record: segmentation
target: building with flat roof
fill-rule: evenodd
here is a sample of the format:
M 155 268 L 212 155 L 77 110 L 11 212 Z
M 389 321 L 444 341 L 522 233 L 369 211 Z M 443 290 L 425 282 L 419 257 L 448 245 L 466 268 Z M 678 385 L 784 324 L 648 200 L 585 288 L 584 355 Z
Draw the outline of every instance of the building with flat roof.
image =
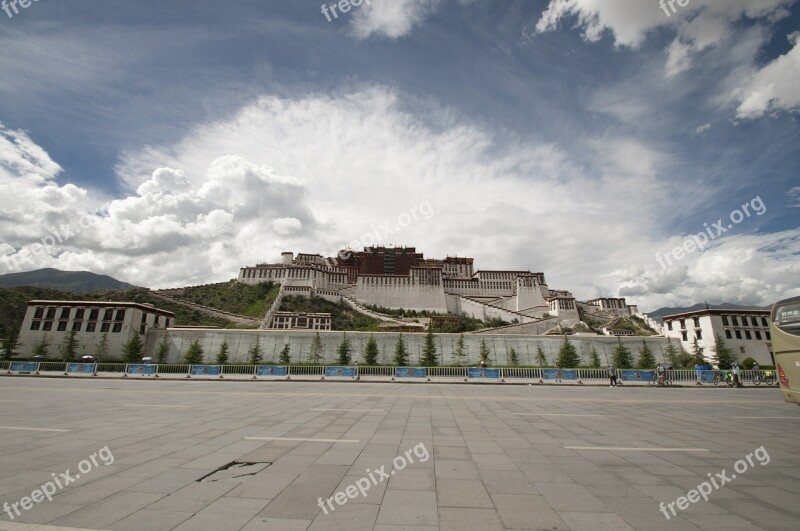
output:
M 44 343 L 48 345 L 51 358 L 59 357 L 58 348 L 68 333 L 74 331 L 78 346 L 79 355 L 96 355 L 99 342 L 106 336 L 109 356 L 118 358 L 123 344 L 134 334 L 139 334 L 144 342 L 147 332 L 152 329 L 166 329 L 174 324 L 175 314 L 146 304 L 128 302 L 35 300 L 29 302 L 19 335 L 18 351 L 29 356 L 37 344 Z
M 755 359 L 760 365 L 774 365 L 769 327 L 769 310 L 757 309 L 716 309 L 707 307 L 699 310 L 664 316 L 663 335 L 679 340 L 684 350 L 691 352 L 695 339 L 706 361 L 713 362 L 715 338 L 718 334 L 731 349 L 738 360 L 741 361 L 748 357 Z

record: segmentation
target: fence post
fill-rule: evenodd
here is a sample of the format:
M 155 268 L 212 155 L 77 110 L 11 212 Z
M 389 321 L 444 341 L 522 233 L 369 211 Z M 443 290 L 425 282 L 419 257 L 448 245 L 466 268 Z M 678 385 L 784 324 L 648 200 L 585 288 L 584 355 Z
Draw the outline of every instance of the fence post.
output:
M 191 372 L 192 366 L 190 363 L 188 366 L 186 378 L 191 378 Z
M 224 370 L 224 365 L 220 365 L 220 373 L 219 378 L 223 378 Z
M 123 378 L 127 378 L 128 372 L 128 364 L 125 364 L 124 372 L 123 374 Z
M 257 380 L 258 364 L 254 365 L 254 371 L 252 379 L 255 380 Z
M 158 373 L 159 369 L 159 365 L 157 363 L 155 366 L 155 371 L 154 376 L 155 378 L 159 378 L 159 374 Z

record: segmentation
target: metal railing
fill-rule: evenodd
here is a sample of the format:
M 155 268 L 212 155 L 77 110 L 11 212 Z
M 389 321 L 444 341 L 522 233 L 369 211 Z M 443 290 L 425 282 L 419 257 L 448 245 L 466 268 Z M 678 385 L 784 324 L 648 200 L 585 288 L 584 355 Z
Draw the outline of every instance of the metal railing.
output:
M 277 371 L 274 378 L 292 378 L 318 380 L 325 376 L 327 366 L 319 365 L 237 365 L 220 365 L 220 375 L 243 378 L 251 378 L 257 375 L 270 377 L 259 373 L 258 367 L 278 367 L 285 368 L 285 372 Z M 192 364 L 150 364 L 98 363 L 95 372 L 104 374 L 159 375 L 170 377 L 190 375 Z M 494 368 L 499 371 L 499 381 L 516 382 L 539 382 L 544 380 L 544 370 L 553 368 L 512 367 Z M 469 367 L 426 367 L 427 381 L 469 381 Z M 357 366 L 357 376 L 366 380 L 383 381 L 394 378 L 397 366 Z M 596 382 L 609 379 L 608 370 L 604 368 L 583 368 L 568 370 L 578 376 L 574 379 L 559 378 L 559 382 L 574 383 L 588 381 Z M 697 371 L 690 369 L 670 369 L 667 374 L 674 383 L 686 385 L 698 381 Z M 753 385 L 753 377 L 770 371 L 775 385 L 777 385 L 777 375 L 775 370 L 741 370 L 740 381 L 744 384 Z M 39 372 L 58 373 L 66 373 L 68 363 L 52 361 L 39 362 Z M 719 374 L 723 382 L 729 370 L 702 371 L 702 384 L 713 383 L 713 375 Z M 134 370 L 128 371 L 129 365 L 152 367 L 150 372 L 141 373 Z M 0 371 L 9 372 L 11 367 L 11 361 L 0 361 Z M 639 383 L 646 383 L 650 378 L 645 378 Z M 654 369 L 646 369 L 641 372 L 650 372 Z M 217 367 L 211 363 L 208 367 Z M 616 375 L 620 375 L 619 368 Z

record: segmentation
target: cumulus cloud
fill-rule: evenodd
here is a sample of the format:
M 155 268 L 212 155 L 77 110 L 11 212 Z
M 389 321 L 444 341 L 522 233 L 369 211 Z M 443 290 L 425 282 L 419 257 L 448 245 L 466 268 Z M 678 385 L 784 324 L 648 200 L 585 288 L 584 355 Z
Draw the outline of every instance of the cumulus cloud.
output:
M 453 110 L 427 102 L 410 101 L 387 87 L 374 86 L 334 96 L 314 94 L 294 99 L 266 96 L 245 107 L 228 120 L 197 126 L 174 146 L 148 147 L 125 155 L 118 167 L 131 193 L 95 206 L 104 212 L 93 226 L 40 260 L 35 266 L 93 270 L 153 288 L 232 279 L 242 265 L 278 260 L 282 251 L 336 253 L 334 246 L 361 239 L 367 233 L 376 235 L 374 243 L 415 245 L 428 256 L 471 255 L 479 268 L 544 270 L 551 288 L 572 290 L 579 298 L 627 293 L 643 306 L 675 301 L 667 286 L 679 287 L 684 303 L 709 296 L 693 264 L 667 278 L 660 272 L 653 256 L 673 243 L 660 237 L 664 217 L 677 209 L 670 191 L 665 187 L 672 163 L 670 155 L 638 138 L 606 135 L 572 147 L 592 162 L 584 167 L 558 145 L 489 130 L 466 119 Z M 71 185 L 57 186 L 45 176 L 57 170 L 40 153 L 30 170 L 39 180 L 24 180 L 22 170 L 5 171 L 0 182 L 30 196 L 52 194 L 48 202 L 24 201 L 31 212 L 9 211 L 3 221 L 3 234 L 16 234 L 0 252 L 21 254 L 50 229 L 41 219 L 41 212 L 59 207 L 54 219 L 63 220 L 92 208 L 88 192 Z M 740 259 L 714 261 L 719 294 L 736 293 L 737 300 L 759 301 L 798 280 L 798 272 L 788 267 L 783 249 L 795 245 L 787 235 L 767 250 L 764 240 L 755 240 L 745 270 Z M 35 151 L 26 136 L 5 157 L 14 162 Z M 407 216 L 426 203 L 432 215 Z
M 353 35 L 360 40 L 366 39 L 374 35 L 395 39 L 409 34 L 415 26 L 419 24 L 439 7 L 441 0 L 372 0 L 368 4 L 366 0 L 359 9 L 354 13 L 352 25 Z
M 736 112 L 738 118 L 758 118 L 765 114 L 782 110 L 795 112 L 800 110 L 800 33 L 793 33 L 791 39 L 793 46 L 791 50 L 758 70 L 746 79 L 742 86 L 734 90 L 734 98 L 740 102 Z
M 702 125 L 697 127 L 695 131 L 696 134 L 702 134 L 708 131 L 712 127 L 710 123 L 706 123 Z

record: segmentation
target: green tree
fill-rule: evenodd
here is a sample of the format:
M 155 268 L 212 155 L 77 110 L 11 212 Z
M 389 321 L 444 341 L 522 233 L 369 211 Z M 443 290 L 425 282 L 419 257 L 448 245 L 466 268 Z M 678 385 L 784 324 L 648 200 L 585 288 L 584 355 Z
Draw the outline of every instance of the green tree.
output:
M 719 366 L 720 369 L 729 370 L 736 361 L 736 358 L 732 350 L 726 344 L 723 338 L 718 333 L 715 337 L 715 343 L 713 349 L 714 354 L 713 358 L 715 363 Z
M 618 343 L 613 352 L 613 362 L 616 368 L 621 369 L 628 369 L 632 368 L 633 362 L 631 352 L 621 341 L 618 337 Z
M 664 353 L 665 358 L 667 362 L 672 363 L 673 367 L 677 368 L 682 366 L 679 360 L 679 353 L 678 351 L 671 342 L 671 338 L 668 337 L 668 345 Z
M 558 358 L 558 362 L 561 368 L 576 368 L 580 363 L 580 358 L 575 347 L 571 343 L 566 335 L 564 335 L 562 344 L 559 350 Z
M 468 355 L 465 343 L 464 335 L 461 333 L 452 354 L 455 364 L 459 366 L 463 363 L 463 361 Z
M 655 359 L 647 343 L 643 339 L 643 346 L 639 353 L 638 360 L 638 369 L 650 369 L 655 367 L 656 363 Z
M 319 332 L 316 333 L 312 342 L 310 351 L 309 355 L 309 359 L 312 364 L 319 364 L 322 358 L 323 351 L 323 347 L 321 339 Z
M 198 340 L 196 338 L 190 345 L 187 351 L 184 356 L 185 363 L 193 365 L 201 364 L 204 360 L 204 351 Z
M 156 360 L 158 364 L 166 364 L 169 352 L 169 344 L 166 335 L 162 339 L 157 348 L 156 355 Z
M 2 350 L 2 360 L 11 360 L 15 355 L 15 350 L 18 344 L 18 333 L 15 327 L 11 326 L 6 329 L 3 335 L 2 340 L 3 345 Z
M 544 352 L 541 345 L 537 345 L 537 351 L 535 355 L 535 360 L 536 364 L 540 367 L 544 367 L 548 362 Z
M 480 344 L 479 353 L 480 359 L 487 365 L 489 364 L 489 360 L 490 350 L 486 344 L 485 339 L 482 339 Z
M 518 356 L 516 351 L 514 347 L 511 347 L 508 352 L 508 360 L 510 365 L 513 366 L 518 366 L 519 364 Z
M 423 350 L 423 355 L 421 361 L 422 366 L 427 367 L 433 367 L 438 366 L 438 361 L 437 350 L 435 345 L 433 332 L 428 329 L 425 340 L 425 344 Z
M 99 341 L 96 346 L 95 351 L 95 356 L 97 360 L 106 359 L 109 353 L 109 346 L 108 333 L 103 333 Z
M 594 368 L 600 368 L 601 366 L 601 362 L 597 351 L 595 346 L 593 344 L 590 352 L 591 366 Z
M 263 351 L 260 345 L 259 337 L 256 337 L 256 341 L 250 348 L 248 352 L 249 363 L 253 365 L 257 365 L 262 363 L 263 359 Z
M 124 360 L 129 363 L 135 363 L 140 361 L 142 352 L 144 347 L 144 344 L 139 334 L 133 333 L 122 347 L 122 351 Z
M 695 337 L 692 344 L 692 349 L 691 353 L 693 364 L 704 364 L 705 360 L 702 349 L 699 345 L 697 337 Z
M 374 336 L 370 336 L 366 344 L 364 349 L 363 358 L 365 366 L 374 366 L 378 365 L 378 361 L 379 351 L 377 343 Z
M 75 330 L 71 330 L 65 335 L 59 350 L 63 361 L 70 362 L 76 358 L 79 345 L 79 343 L 75 336 L 77 336 Z
M 400 366 L 406 366 L 408 362 L 408 352 L 405 345 L 402 334 L 399 334 L 395 347 L 394 356 L 393 360 L 395 365 Z
M 45 334 L 40 341 L 34 344 L 32 351 L 32 355 L 37 356 L 42 356 L 47 357 L 49 354 L 49 343 Z
M 280 354 L 279 361 L 282 365 L 287 365 L 291 364 L 290 348 L 290 344 L 286 343 Z
M 229 360 L 229 346 L 226 340 L 224 340 L 219 349 L 216 358 L 216 364 L 221 365 L 227 364 Z
M 343 333 L 342 340 L 337 349 L 337 364 L 342 365 L 349 365 L 351 361 L 352 356 L 351 355 L 352 350 L 350 342 L 345 333 Z

